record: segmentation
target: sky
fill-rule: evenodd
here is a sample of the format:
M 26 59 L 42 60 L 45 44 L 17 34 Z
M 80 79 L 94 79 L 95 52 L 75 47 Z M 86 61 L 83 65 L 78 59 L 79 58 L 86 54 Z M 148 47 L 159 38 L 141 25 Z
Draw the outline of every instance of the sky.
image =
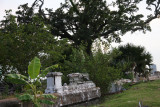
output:
M 144 34 L 143 33 L 138 31 L 132 34 L 129 32 L 125 34 L 125 35 L 121 37 L 122 41 L 120 44 L 116 43 L 112 43 L 112 46 L 115 47 L 119 46 L 120 45 L 124 45 L 128 43 L 131 43 L 135 45 L 140 45 L 145 47 L 148 52 L 152 54 L 153 58 L 153 63 L 156 64 L 158 72 L 159 70 L 160 72 L 160 36 L 159 32 L 160 26 L 160 19 L 154 19 L 150 24 L 152 30 L 150 33 L 149 31 Z M 27 3 L 30 5 L 35 1 L 33 0 L 0 0 L 0 20 L 2 20 L 4 15 L 5 15 L 5 10 L 12 9 L 13 13 L 16 11 L 18 6 L 22 4 Z M 45 0 L 44 5 L 43 7 L 50 8 L 54 9 L 54 10 L 58 8 L 59 7 L 61 2 L 64 2 L 64 0 Z M 145 4 L 143 1 L 140 5 L 139 3 L 140 10 L 140 14 L 141 13 L 145 15 L 149 14 L 149 12 L 148 12 L 144 9 L 146 5 Z

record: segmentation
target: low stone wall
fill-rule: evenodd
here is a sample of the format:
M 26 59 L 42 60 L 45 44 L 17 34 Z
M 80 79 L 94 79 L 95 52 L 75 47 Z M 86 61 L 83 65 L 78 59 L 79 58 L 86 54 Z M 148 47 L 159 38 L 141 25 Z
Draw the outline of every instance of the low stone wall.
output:
M 18 98 L 8 98 L 10 99 L 6 99 L 0 100 L 0 107 L 21 107 L 20 101 L 18 100 L 16 99 Z
M 152 75 L 154 76 L 150 76 L 149 79 L 149 80 L 153 81 L 154 80 L 160 80 L 160 76 L 158 75 Z
M 86 90 L 84 90 L 77 92 L 72 93 L 74 92 L 72 92 L 61 95 L 59 96 L 61 96 L 60 101 L 61 99 L 61 103 L 60 106 L 64 106 L 73 104 L 82 102 L 91 100 L 92 99 L 99 98 L 101 96 L 100 89 L 101 88 L 96 87 L 95 88 L 91 88 Z
M 86 90 L 78 91 L 80 92 L 74 92 L 73 94 L 73 92 L 62 94 L 52 94 L 55 95 L 57 98 L 53 101 L 55 102 L 54 105 L 48 105 L 42 104 L 42 107 L 59 107 L 63 106 L 72 105 L 74 104 L 83 102 L 88 101 L 92 99 L 99 98 L 101 96 L 100 92 L 100 88 L 96 87 L 95 88 L 91 88 Z M 10 98 L 12 99 L 8 99 L 0 100 L 0 107 L 34 107 L 33 104 L 32 104 L 29 102 L 25 102 L 23 103 L 19 101 L 19 100 L 15 98 Z

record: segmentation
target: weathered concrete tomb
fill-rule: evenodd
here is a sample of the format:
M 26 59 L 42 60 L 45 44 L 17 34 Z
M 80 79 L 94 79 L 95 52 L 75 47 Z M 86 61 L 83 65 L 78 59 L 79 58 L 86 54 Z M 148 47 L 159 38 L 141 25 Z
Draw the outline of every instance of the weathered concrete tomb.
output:
M 78 103 L 91 100 L 92 99 L 99 98 L 101 96 L 100 89 L 99 87 L 96 87 L 95 83 L 89 80 L 89 75 L 86 73 L 73 73 L 68 75 L 70 82 L 68 86 L 65 82 L 63 86 L 62 87 L 61 76 L 62 78 L 62 73 L 58 72 L 51 72 L 47 74 L 47 87 L 45 91 L 46 94 L 53 94 L 57 93 L 58 99 L 57 103 L 54 105 L 58 107 L 60 106 L 64 106 Z

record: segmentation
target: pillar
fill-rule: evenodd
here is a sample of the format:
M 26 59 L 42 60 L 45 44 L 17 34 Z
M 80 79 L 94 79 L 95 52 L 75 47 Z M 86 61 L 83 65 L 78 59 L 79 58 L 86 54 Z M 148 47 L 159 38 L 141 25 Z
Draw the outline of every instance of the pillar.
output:
M 62 79 L 61 78 L 63 74 L 59 72 L 50 72 L 46 75 L 47 79 L 47 89 L 46 87 L 45 93 L 49 94 L 50 93 L 62 93 Z

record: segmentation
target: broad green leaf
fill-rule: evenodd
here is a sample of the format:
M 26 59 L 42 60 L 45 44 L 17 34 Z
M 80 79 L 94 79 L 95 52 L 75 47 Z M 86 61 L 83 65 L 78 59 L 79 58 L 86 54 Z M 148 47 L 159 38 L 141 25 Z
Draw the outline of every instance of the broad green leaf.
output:
M 28 73 L 31 79 L 35 79 L 39 74 L 41 65 L 40 63 L 40 59 L 36 57 L 31 61 L 31 62 L 28 67 Z
M 16 84 L 26 84 L 28 82 L 25 80 L 29 79 L 25 76 L 20 74 L 7 74 L 6 77 L 6 81 Z
M 40 76 L 41 77 L 45 77 L 46 76 L 48 72 L 52 72 L 53 71 L 60 66 L 57 64 L 50 66 L 43 70 Z
M 25 76 L 20 74 L 8 74 L 5 76 L 15 79 L 29 79 Z

